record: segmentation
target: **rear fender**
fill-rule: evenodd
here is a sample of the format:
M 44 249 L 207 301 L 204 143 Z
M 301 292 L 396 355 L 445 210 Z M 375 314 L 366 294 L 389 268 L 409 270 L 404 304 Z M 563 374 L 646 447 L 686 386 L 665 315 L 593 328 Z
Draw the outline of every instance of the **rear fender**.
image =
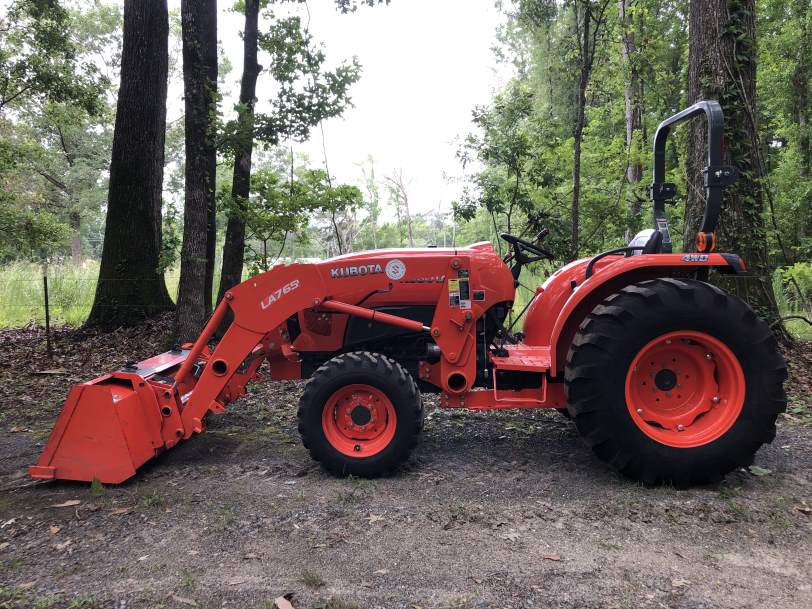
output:
M 642 281 L 662 277 L 682 277 L 693 276 L 698 270 L 714 268 L 723 273 L 742 273 L 746 270 L 743 263 L 737 255 L 717 253 L 705 254 L 688 253 L 684 254 L 656 254 L 604 259 L 596 265 L 592 276 L 585 280 L 585 271 L 590 259 L 577 261 L 563 268 L 548 280 L 542 288 L 543 294 L 530 309 L 526 323 L 526 344 L 549 345 L 552 353 L 550 374 L 554 377 L 563 371 L 567 353 L 574 334 L 587 315 L 607 297 L 628 285 Z

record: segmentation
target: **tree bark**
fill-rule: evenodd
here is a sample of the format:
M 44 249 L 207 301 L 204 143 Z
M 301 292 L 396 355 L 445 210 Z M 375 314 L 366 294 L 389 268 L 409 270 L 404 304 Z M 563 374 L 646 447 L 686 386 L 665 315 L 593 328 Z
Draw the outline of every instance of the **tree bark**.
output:
M 805 178 L 809 177 L 812 166 L 812 149 L 810 145 L 809 122 L 808 114 L 809 108 L 809 84 L 811 68 L 810 63 L 810 53 L 812 53 L 812 32 L 810 32 L 809 15 L 810 9 L 808 0 L 795 0 L 794 7 L 794 13 L 800 24 L 798 56 L 792 78 L 793 102 L 795 118 L 797 122 L 798 134 L 798 145 L 801 158 L 800 177 Z
M 639 153 L 639 141 L 642 124 L 642 105 L 641 82 L 637 61 L 638 52 L 634 20 L 630 11 L 633 0 L 618 0 L 618 9 L 620 18 L 621 32 L 620 53 L 622 62 L 626 69 L 624 92 L 627 160 L 625 180 L 633 187 L 641 182 L 643 169 Z M 632 237 L 633 227 L 641 213 L 643 201 L 632 187 L 628 197 L 628 202 L 631 225 L 626 228 L 626 242 Z
M 810 63 L 810 56 L 812 52 L 812 25 L 810 19 L 811 8 L 808 0 L 795 0 L 793 8 L 800 25 L 798 52 L 795 68 L 792 77 L 793 107 L 798 133 L 798 148 L 801 161 L 799 171 L 799 178 L 806 180 L 812 175 L 812 146 L 810 144 L 809 105 L 809 83 L 812 70 Z M 799 218 L 796 227 L 796 242 L 800 247 L 807 237 L 808 226 L 809 222 L 806 218 Z
M 722 106 L 725 117 L 725 162 L 737 167 L 740 174 L 738 182 L 725 190 L 717 236 L 717 250 L 737 253 L 743 257 L 751 273 L 749 278 L 724 279 L 720 277 L 715 281 L 745 300 L 762 316 L 771 321 L 779 319 L 771 279 L 771 269 L 768 263 L 766 230 L 763 214 L 765 197 L 756 118 L 756 59 L 755 0 L 691 0 L 689 14 L 689 103 L 704 99 L 717 99 Z M 688 192 L 685 209 L 684 249 L 692 251 L 695 236 L 699 228 L 705 204 L 702 171 L 707 161 L 707 130 L 704 121 L 692 121 L 689 129 L 687 166 Z
M 579 239 L 580 229 L 580 195 L 581 153 L 585 116 L 586 92 L 591 66 L 589 60 L 590 47 L 591 3 L 587 0 L 584 4 L 583 13 L 579 15 L 579 2 L 573 3 L 576 28 L 580 18 L 580 32 L 575 33 L 580 35 L 579 52 L 579 60 L 580 66 L 576 96 L 576 119 L 573 134 L 574 139 L 573 150 L 573 168 L 572 172 L 573 186 L 571 208 L 571 254 L 573 259 L 578 259 L 580 247 Z
M 72 210 L 69 215 L 70 226 L 72 231 L 71 244 L 71 255 L 72 263 L 76 265 L 81 264 L 82 260 L 81 226 L 81 214 L 76 210 Z
M 218 301 L 222 298 L 226 291 L 241 282 L 244 259 L 245 237 L 245 221 L 240 211 L 249 197 L 250 189 L 254 135 L 254 110 L 257 78 L 262 68 L 258 63 L 257 54 L 259 0 L 245 0 L 244 62 L 239 101 L 239 129 L 237 149 L 235 153 L 231 195 L 232 201 L 236 209 L 229 211 L 223 254 L 221 278 L 218 293 Z
M 166 0 L 125 0 L 120 79 L 110 170 L 107 213 L 100 271 L 94 302 L 86 325 L 110 328 L 125 325 L 134 325 L 156 314 L 173 308 L 159 264 L 161 249 L 161 214 L 166 108 L 168 58 L 168 17 Z
M 217 0 L 181 0 L 185 113 L 185 196 L 183 241 L 181 251 L 181 265 L 174 336 L 181 342 L 193 341 L 201 331 L 210 312 L 213 266 L 211 241 L 217 237 L 212 212 L 215 204 L 216 149 L 211 130 L 211 118 L 216 113 L 217 90 Z

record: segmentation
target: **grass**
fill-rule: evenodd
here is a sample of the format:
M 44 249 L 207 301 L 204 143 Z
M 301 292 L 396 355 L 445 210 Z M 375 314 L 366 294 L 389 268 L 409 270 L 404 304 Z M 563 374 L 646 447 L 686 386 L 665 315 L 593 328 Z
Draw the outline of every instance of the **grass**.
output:
M 34 597 L 21 588 L 0 586 L 0 609 L 55 609 L 58 607 L 62 607 L 66 609 L 94 609 L 95 605 L 91 597 L 82 597 L 75 599 L 67 605 L 65 602 L 60 603 L 60 599 L 54 596 Z
M 302 573 L 299 581 L 304 585 L 309 588 L 313 588 L 314 589 L 322 587 L 326 584 L 325 580 L 318 574 L 310 571 L 305 570 Z
M 87 260 L 81 265 L 66 263 L 48 266 L 46 271 L 40 264 L 17 262 L 0 267 L 0 327 L 21 327 L 33 322 L 42 325 L 45 321 L 43 276 L 47 271 L 51 324 L 77 326 L 82 324 L 89 314 L 95 293 L 99 267 L 98 261 Z M 173 270 L 166 273 L 165 277 L 170 296 L 176 297 L 179 277 L 178 272 Z

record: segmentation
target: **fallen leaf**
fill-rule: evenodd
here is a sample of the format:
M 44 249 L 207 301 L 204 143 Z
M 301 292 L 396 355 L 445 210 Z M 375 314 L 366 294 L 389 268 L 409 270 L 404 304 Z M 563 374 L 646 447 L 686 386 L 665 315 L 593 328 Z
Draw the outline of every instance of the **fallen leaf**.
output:
M 60 551 L 68 547 L 72 542 L 73 541 L 69 539 L 64 542 L 55 545 L 55 548 Z
M 690 582 L 686 580 L 680 579 L 674 579 L 671 583 L 672 587 L 677 588 L 684 587 L 691 583 Z
M 520 538 L 520 534 L 518 532 L 514 531 L 510 531 L 510 532 L 500 535 L 500 538 L 514 542 L 518 540 Z
M 377 522 L 381 522 L 385 520 L 383 515 L 370 514 L 367 519 L 370 524 L 373 524 Z
M 258 555 L 255 553 L 252 552 L 250 553 L 245 554 L 243 558 L 247 560 L 258 559 Z
M 24 590 L 27 590 L 33 588 L 36 582 L 32 581 L 28 582 L 26 582 L 17 586 L 17 588 Z
M 34 375 L 58 375 L 67 374 L 67 370 L 64 368 L 56 368 L 54 369 L 50 369 L 38 371 L 33 372 Z
M 55 508 L 69 507 L 76 506 L 81 504 L 81 500 L 68 500 L 63 503 L 50 505 L 50 507 Z
M 812 507 L 810 507 L 804 504 L 800 505 L 798 505 L 794 506 L 794 509 L 799 512 L 806 515 L 812 514 Z
M 12 518 L 0 524 L 0 529 L 5 529 L 6 527 L 11 525 L 15 523 L 17 519 L 16 518 Z
M 187 605 L 194 607 L 198 606 L 197 602 L 192 599 L 187 598 L 178 596 L 173 594 L 171 597 L 175 602 Z
M 58 534 L 61 529 L 61 527 L 56 525 L 50 525 L 49 528 L 50 533 L 53 535 Z
M 115 508 L 111 510 L 111 514 L 116 515 L 122 515 L 129 514 L 134 509 L 131 507 L 118 507 L 120 508 Z
M 12 433 L 22 433 L 31 432 L 31 429 L 29 428 L 24 427 L 20 426 L 15 426 L 10 429 L 11 434 Z
M 374 571 L 373 574 L 378 575 L 384 575 L 389 573 L 390 572 L 386 569 L 380 569 Z
M 143 555 L 136 560 L 140 561 L 144 561 L 149 558 L 149 555 Z
M 765 476 L 773 473 L 772 470 L 755 465 L 751 465 L 749 468 L 750 473 L 756 476 Z
M 556 553 L 551 553 L 553 554 L 547 554 L 543 555 L 543 559 L 546 560 L 554 561 L 558 561 L 562 560 L 560 555 Z
M 0 551 L 4 550 L 5 548 L 9 547 L 10 543 L 11 542 L 4 542 L 0 543 Z
M 283 595 L 274 599 L 274 602 L 277 608 L 278 609 L 295 609 L 291 602 L 286 598 Z

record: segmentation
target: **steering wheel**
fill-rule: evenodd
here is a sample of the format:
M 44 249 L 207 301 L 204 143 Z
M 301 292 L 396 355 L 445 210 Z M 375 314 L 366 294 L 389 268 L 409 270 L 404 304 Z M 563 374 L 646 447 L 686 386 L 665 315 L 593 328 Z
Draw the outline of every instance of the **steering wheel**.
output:
M 539 247 L 533 243 L 507 233 L 503 233 L 499 236 L 513 247 L 513 258 L 521 265 L 527 264 L 545 259 L 553 259 L 554 257 L 552 253 Z M 547 229 L 543 229 L 534 240 L 539 241 L 545 238 L 550 231 Z M 528 252 L 533 255 L 527 255 Z

